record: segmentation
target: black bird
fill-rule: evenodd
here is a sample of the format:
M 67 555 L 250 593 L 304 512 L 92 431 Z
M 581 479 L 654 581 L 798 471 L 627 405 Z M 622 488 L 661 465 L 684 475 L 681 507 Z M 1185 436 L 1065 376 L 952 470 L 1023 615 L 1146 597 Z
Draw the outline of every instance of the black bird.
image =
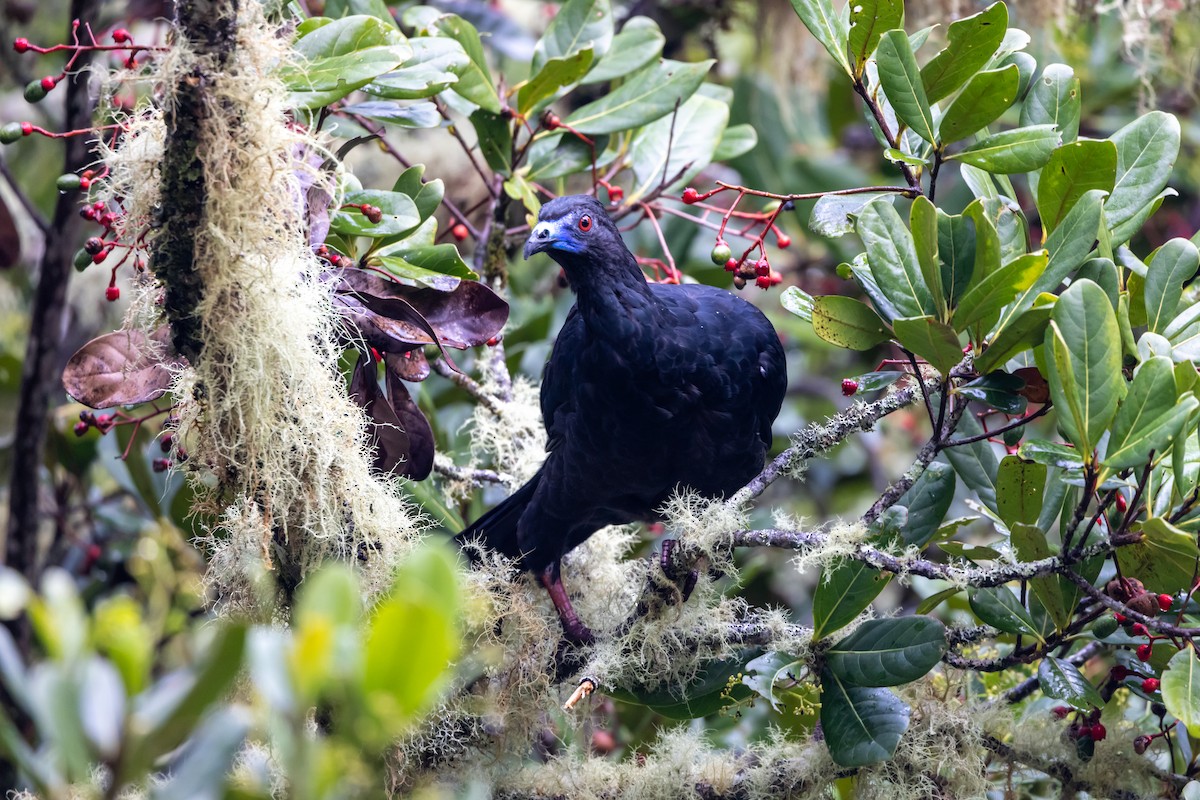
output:
M 759 309 L 727 291 L 705 285 L 649 284 L 602 205 L 589 195 L 561 197 L 544 204 L 524 250 L 525 258 L 544 251 L 562 267 L 577 297 L 544 368 L 540 405 L 548 438 L 546 459 L 535 477 L 457 536 L 460 541 L 478 538 L 537 574 L 552 597 L 568 640 L 589 642 L 591 634 L 572 608 L 560 576 L 560 558 L 602 527 L 639 520 L 650 521 L 676 488 L 687 487 L 710 499 L 726 496 L 739 489 L 761 470 L 786 387 L 785 356 L 776 332 Z

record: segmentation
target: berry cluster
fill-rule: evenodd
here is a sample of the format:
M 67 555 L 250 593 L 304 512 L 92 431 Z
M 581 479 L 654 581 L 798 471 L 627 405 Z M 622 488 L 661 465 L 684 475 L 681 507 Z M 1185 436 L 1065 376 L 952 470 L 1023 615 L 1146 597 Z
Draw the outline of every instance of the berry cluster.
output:
M 379 224 L 382 220 L 383 212 L 379 207 L 369 204 L 346 204 L 340 207 L 346 209 L 356 209 L 372 224 Z
M 103 435 L 120 425 L 133 425 L 133 431 L 122 457 L 127 458 L 141 426 L 149 420 L 168 412 L 157 408 L 143 416 L 131 416 L 121 411 L 97 414 L 90 410 L 82 410 L 79 415 L 79 421 L 74 424 L 73 431 L 77 437 L 83 437 L 93 428 Z M 160 449 L 167 457 L 153 459 L 151 465 L 154 472 L 164 472 L 173 466 L 187 461 L 188 453 L 184 447 L 176 443 L 174 434 L 168 429 L 176 424 L 175 419 L 169 419 L 159 439 Z
M 710 255 L 711 261 L 734 275 L 733 282 L 736 288 L 741 289 L 751 280 L 763 291 L 782 282 L 783 276 L 772 268 L 765 246 L 765 239 L 770 234 L 774 234 L 776 246 L 784 250 L 792 244 L 791 238 L 779 229 L 776 221 L 780 213 L 793 208 L 791 201 L 775 200 L 760 212 L 738 211 L 738 205 L 747 194 L 761 194 L 742 188 L 719 183 L 717 188 L 702 194 L 693 187 L 685 188 L 680 199 L 686 205 L 699 207 L 706 213 L 696 221 L 717 231 L 716 240 Z M 733 235 L 750 240 L 749 246 L 739 255 L 735 255 L 725 238 L 732 218 L 744 222 L 741 228 L 733 231 Z M 718 193 L 737 189 L 738 195 L 727 208 L 705 205 L 704 202 Z M 718 212 L 722 215 L 719 225 L 708 220 L 708 214 Z M 758 258 L 750 258 L 757 250 Z
M 346 268 L 354 266 L 354 260 L 349 257 L 335 251 L 331 251 L 325 244 L 321 244 L 314 249 L 315 254 L 321 259 L 327 262 L 333 267 Z

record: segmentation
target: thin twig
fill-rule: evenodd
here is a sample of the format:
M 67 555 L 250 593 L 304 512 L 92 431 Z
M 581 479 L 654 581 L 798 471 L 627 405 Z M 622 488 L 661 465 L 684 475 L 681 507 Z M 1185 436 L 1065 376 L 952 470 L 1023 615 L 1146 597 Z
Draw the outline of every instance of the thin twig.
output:
M 485 469 L 469 468 L 456 465 L 445 456 L 438 454 L 435 458 L 433 467 L 434 471 L 443 476 L 455 480 L 466 481 L 474 485 L 494 484 L 511 485 L 515 482 L 514 477 L 506 473 Z
M 495 397 L 484 389 L 482 385 L 467 375 L 455 371 L 442 359 L 438 359 L 431 362 L 432 369 L 465 390 L 488 409 L 498 416 L 503 414 L 502 401 Z
M 987 440 L 1011 430 L 1018 428 L 1046 414 L 1052 407 L 1050 403 L 1046 403 L 1038 410 L 998 428 L 975 435 L 950 440 L 943 443 L 943 447 L 953 447 Z

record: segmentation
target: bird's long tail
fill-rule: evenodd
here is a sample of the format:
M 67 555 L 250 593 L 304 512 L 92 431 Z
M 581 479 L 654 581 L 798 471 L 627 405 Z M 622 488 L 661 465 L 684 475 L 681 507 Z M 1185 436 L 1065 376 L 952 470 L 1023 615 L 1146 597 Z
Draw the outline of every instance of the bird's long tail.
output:
M 541 471 L 507 498 L 484 514 L 455 537 L 455 541 L 461 546 L 476 539 L 482 540 L 488 547 L 513 558 L 520 558 L 522 553 L 518 540 L 518 522 L 523 512 L 531 500 L 540 480 Z

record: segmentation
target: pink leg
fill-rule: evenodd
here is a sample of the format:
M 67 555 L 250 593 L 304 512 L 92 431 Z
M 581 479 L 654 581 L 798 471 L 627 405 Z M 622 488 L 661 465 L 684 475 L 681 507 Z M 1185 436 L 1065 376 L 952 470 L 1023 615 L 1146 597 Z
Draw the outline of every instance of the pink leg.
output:
M 561 578 L 559 561 L 556 561 L 539 574 L 539 580 L 547 590 L 560 617 L 566 639 L 576 644 L 585 645 L 590 644 L 595 640 L 592 632 L 581 621 L 572 606 Z

